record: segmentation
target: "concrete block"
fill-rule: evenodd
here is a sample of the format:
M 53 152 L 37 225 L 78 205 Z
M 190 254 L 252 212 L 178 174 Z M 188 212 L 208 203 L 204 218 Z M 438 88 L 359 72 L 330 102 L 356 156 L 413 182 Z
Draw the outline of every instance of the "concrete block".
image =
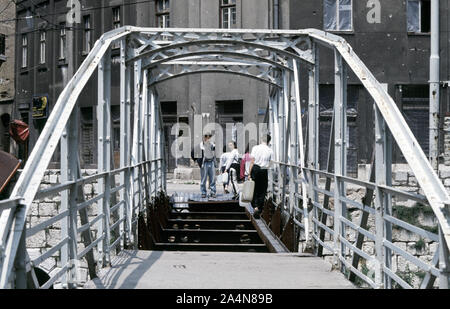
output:
M 193 178 L 193 172 L 192 168 L 179 168 L 181 167 L 174 169 L 174 179 L 185 180 L 192 180 Z
M 36 234 L 26 239 L 26 244 L 27 248 L 42 248 L 46 246 L 46 238 L 45 231 L 41 231 Z
M 406 183 L 408 180 L 408 173 L 404 171 L 396 171 L 398 172 L 394 172 L 393 175 L 394 180 L 401 183 Z
M 39 206 L 39 216 L 54 216 L 58 214 L 56 203 L 40 203 Z
M 50 175 L 49 178 L 49 183 L 52 184 L 57 184 L 58 182 L 58 176 L 56 175 Z
M 48 229 L 46 233 L 47 245 L 52 247 L 58 244 L 61 240 L 61 232 L 60 230 L 52 229 Z

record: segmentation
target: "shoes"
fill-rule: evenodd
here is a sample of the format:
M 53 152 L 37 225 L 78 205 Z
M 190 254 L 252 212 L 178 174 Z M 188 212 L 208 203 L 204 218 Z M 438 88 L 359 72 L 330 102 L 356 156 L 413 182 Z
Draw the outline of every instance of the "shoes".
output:
M 207 197 L 206 194 L 202 194 L 202 198 L 206 198 Z
M 216 194 L 211 194 L 211 198 L 216 198 Z

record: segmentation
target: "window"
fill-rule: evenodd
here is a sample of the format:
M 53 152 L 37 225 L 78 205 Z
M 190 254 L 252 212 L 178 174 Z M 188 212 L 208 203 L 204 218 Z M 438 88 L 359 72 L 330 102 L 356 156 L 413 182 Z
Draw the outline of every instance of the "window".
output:
M 6 46 L 5 39 L 6 41 L 6 36 L 4 34 L 0 34 L 0 56 L 5 56 Z
M 81 107 L 80 110 L 81 137 L 81 158 L 83 167 L 86 167 L 86 165 L 93 164 L 95 163 L 95 151 L 94 153 L 95 148 L 94 127 L 94 116 L 92 107 Z
M 83 21 L 84 27 L 83 46 L 83 50 L 85 53 L 89 53 L 91 49 L 91 35 L 92 31 L 91 26 L 91 20 L 90 15 L 86 15 L 88 16 L 84 16 Z
M 40 59 L 39 63 L 41 64 L 45 64 L 46 62 L 46 31 L 41 31 L 40 34 Z
M 112 9 L 113 19 L 113 29 L 117 29 L 121 27 L 121 14 L 120 7 L 116 7 Z M 120 42 L 115 42 L 112 46 L 113 50 L 114 49 L 120 48 Z
M 66 32 L 65 23 L 61 23 L 60 26 L 60 59 L 65 59 L 66 57 L 66 49 L 67 45 L 66 36 Z
M 116 29 L 121 27 L 120 11 L 120 7 L 116 7 L 112 9 L 113 15 L 113 29 Z
M 400 85 L 403 115 L 408 125 L 425 153 L 429 154 L 429 85 Z
M 416 33 L 430 33 L 431 23 L 430 21 L 431 17 L 431 9 L 429 0 L 407 0 L 407 32 Z
M 158 0 L 156 3 L 156 11 L 157 27 L 162 28 L 166 28 L 170 27 L 170 1 L 168 0 Z
M 28 67 L 27 66 L 28 54 L 28 39 L 26 34 L 22 35 L 22 68 Z
M 220 20 L 221 18 L 220 26 L 221 28 L 226 29 L 236 28 L 236 0 L 220 0 Z
M 353 31 L 353 19 L 352 4 L 352 0 L 324 0 L 324 29 L 328 31 Z

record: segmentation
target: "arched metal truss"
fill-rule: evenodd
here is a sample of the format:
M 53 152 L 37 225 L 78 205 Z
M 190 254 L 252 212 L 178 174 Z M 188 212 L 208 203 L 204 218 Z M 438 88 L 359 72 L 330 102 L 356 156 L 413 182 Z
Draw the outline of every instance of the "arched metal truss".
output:
M 242 75 L 275 86 L 270 93 L 267 118 L 276 156 L 276 169 L 270 173 L 270 193 L 276 204 L 280 205 L 300 230 L 301 237 L 312 243 L 318 256 L 326 249 L 333 253 L 337 267 L 350 273 L 349 278 L 357 276 L 371 286 L 377 288 L 391 288 L 394 283 L 406 288 L 412 287 L 392 271 L 392 255 L 396 254 L 426 272 L 421 287 L 431 287 L 437 277 L 441 288 L 447 288 L 450 272 L 448 250 L 450 235 L 449 195 L 434 171 L 391 97 L 342 38 L 318 30 L 170 29 L 124 27 L 106 33 L 97 41 L 92 50 L 60 95 L 9 199 L 0 202 L 0 288 L 28 286 L 27 271 L 32 273 L 32 285 L 45 288 L 60 280 L 66 287 L 75 287 L 78 281 L 79 261 L 86 257 L 92 279 L 99 267 L 108 265 L 112 251 L 135 245 L 137 220 L 149 200 L 165 189 L 165 163 L 162 157 L 164 136 L 158 96 L 154 85 L 183 75 L 210 72 Z M 346 121 L 347 68 L 352 70 L 373 98 L 375 113 L 375 150 L 371 176 L 368 182 L 346 176 Z M 98 173 L 91 176 L 82 176 L 78 160 L 78 97 L 96 69 L 98 73 L 97 122 Z M 322 46 L 335 52 L 335 99 L 327 170 L 319 168 L 319 50 Z M 120 41 L 120 168 L 112 169 L 111 140 L 111 45 Z M 439 224 L 439 234 L 433 233 L 396 218 L 392 212 L 392 200 L 394 196 L 410 199 L 431 206 Z M 392 224 L 439 243 L 432 263 L 426 263 L 394 244 L 392 238 Z M 391 186 L 391 138 L 396 141 L 422 189 L 423 195 L 408 193 Z M 25 239 L 61 221 L 61 241 L 32 260 L 28 256 Z M 27 229 L 25 221 L 34 201 L 56 196 L 62 200 L 58 215 Z M 61 143 L 61 183 L 51 188 L 40 189 L 42 178 L 59 143 Z M 46 283 L 39 286 L 32 268 L 58 252 L 61 258 L 60 268 Z M 308 74 L 308 101 L 306 114 L 301 114 L 299 66 L 305 66 Z M 365 198 L 361 201 L 348 198 L 346 188 L 350 184 L 365 189 Z M 360 258 L 374 263 L 375 278 L 369 277 L 360 270 Z M 98 182 L 98 195 L 85 201 L 83 186 Z M 347 219 L 347 204 L 362 212 L 359 225 Z M 364 252 L 362 245 L 365 237 L 375 243 L 375 255 Z M 90 221 L 85 209 L 96 206 L 99 214 Z M 370 232 L 366 224 L 369 216 L 374 216 L 375 226 Z M 347 239 L 348 228 L 358 233 L 354 242 Z M 91 230 L 94 226 L 98 231 L 96 240 L 92 237 Z M 77 242 L 78 234 L 83 234 L 83 247 Z M 330 235 L 332 243 L 323 241 L 326 233 Z M 324 186 L 319 181 L 319 176 L 326 179 Z M 332 218 L 332 227 L 327 225 L 327 218 Z M 334 203 L 333 209 L 328 205 L 331 199 Z

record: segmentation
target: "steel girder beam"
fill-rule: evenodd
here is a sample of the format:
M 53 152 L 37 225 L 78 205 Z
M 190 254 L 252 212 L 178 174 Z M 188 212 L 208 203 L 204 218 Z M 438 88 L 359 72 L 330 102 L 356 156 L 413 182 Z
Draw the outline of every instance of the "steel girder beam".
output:
M 253 32 L 247 31 L 228 33 L 215 31 L 199 33 L 187 31 L 181 32 L 174 29 L 173 31 L 155 32 L 147 34 L 144 31 L 135 37 L 137 44 L 142 44 L 138 49 L 138 55 L 128 61 L 134 61 L 138 59 L 150 57 L 155 58 L 159 57 L 163 58 L 167 56 L 166 53 L 173 54 L 179 53 L 182 48 L 208 48 L 208 46 L 215 46 L 220 47 L 225 51 L 236 51 L 236 46 L 242 46 L 249 49 L 248 54 L 257 54 L 263 51 L 267 53 L 275 53 L 280 56 L 289 59 L 297 59 L 309 63 L 313 63 L 313 57 L 310 51 L 311 42 L 307 35 L 298 32 L 291 35 L 280 32 L 278 35 L 270 31 L 258 32 L 258 29 Z
M 152 76 L 149 81 L 149 86 L 154 86 L 157 84 L 176 78 L 180 77 L 194 74 L 207 73 L 218 73 L 239 75 L 242 76 L 257 80 L 261 82 L 269 84 L 275 87 L 282 88 L 280 84 L 270 76 L 270 69 L 266 71 L 262 71 L 260 74 L 256 75 L 248 73 L 246 69 L 239 68 L 234 71 L 229 69 L 221 69 L 220 66 L 209 66 L 205 69 L 201 68 L 196 69 L 195 66 L 186 66 L 184 65 L 180 68 L 168 67 L 168 68 L 157 70 L 160 71 L 160 75 L 155 75 L 155 70 L 152 70 Z M 172 69 L 180 72 L 168 72 Z
M 222 59 L 223 56 L 230 56 L 232 59 L 224 59 L 225 64 L 231 61 L 239 61 L 240 58 L 247 59 L 255 60 L 252 64 L 264 65 L 263 64 L 271 65 L 280 69 L 292 70 L 287 61 L 276 61 L 272 60 L 273 56 L 265 57 L 260 56 L 255 53 L 251 53 L 249 49 L 246 49 L 238 52 L 230 50 L 224 50 L 215 49 L 211 50 L 207 50 L 193 51 L 185 50 L 179 51 L 173 55 L 168 55 L 160 58 L 152 57 L 145 60 L 149 63 L 142 68 L 145 69 L 150 69 L 159 65 L 172 61 L 176 60 L 189 58 L 195 56 L 204 56 L 197 58 L 204 59 L 207 57 L 213 57 L 213 59 L 218 60 Z M 155 54 L 156 57 L 161 54 Z

